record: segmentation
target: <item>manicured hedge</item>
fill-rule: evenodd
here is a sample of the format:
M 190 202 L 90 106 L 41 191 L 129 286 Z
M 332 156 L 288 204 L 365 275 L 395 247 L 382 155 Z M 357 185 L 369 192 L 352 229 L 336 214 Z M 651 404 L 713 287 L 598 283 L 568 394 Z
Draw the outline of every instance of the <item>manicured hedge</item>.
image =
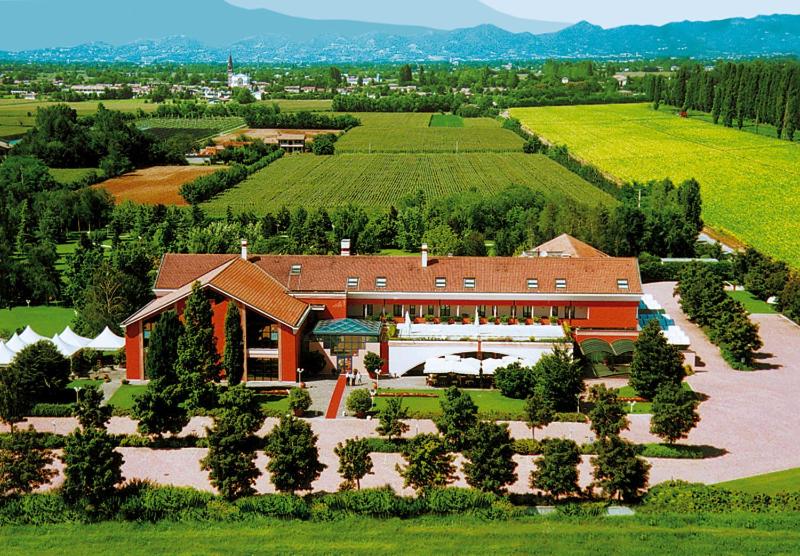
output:
M 180 191 L 181 196 L 189 203 L 193 205 L 206 201 L 218 194 L 237 185 L 252 174 L 266 167 L 283 156 L 284 151 L 280 149 L 271 152 L 253 164 L 247 165 L 234 164 L 230 168 L 199 177 L 181 186 Z
M 654 486 L 644 497 L 640 511 L 648 513 L 717 513 L 750 512 L 762 513 L 767 512 L 800 512 L 800 491 L 773 495 L 739 492 L 713 486 L 675 481 L 671 481 Z

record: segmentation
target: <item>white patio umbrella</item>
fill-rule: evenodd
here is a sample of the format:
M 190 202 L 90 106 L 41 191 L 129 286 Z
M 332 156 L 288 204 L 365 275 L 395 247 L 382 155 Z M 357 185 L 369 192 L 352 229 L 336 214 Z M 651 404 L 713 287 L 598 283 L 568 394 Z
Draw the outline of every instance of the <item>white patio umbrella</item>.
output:
M 14 333 L 10 339 L 5 344 L 7 348 L 16 353 L 21 350 L 29 344 L 21 339 L 17 333 Z
M 125 339 L 116 335 L 107 327 L 97 337 L 90 341 L 86 347 L 100 351 L 115 351 L 125 346 Z
M 43 340 L 49 339 L 36 333 L 29 325 L 24 330 L 19 336 L 22 341 L 29 345 L 37 342 Z
M 59 334 L 60 339 L 69 344 L 80 347 L 86 347 L 91 341 L 91 339 L 79 335 L 72 330 L 70 326 L 66 326 L 64 330 Z
M 404 327 L 407 333 L 410 334 L 412 330 L 412 321 L 410 315 L 408 311 L 406 311 L 405 316 Z
M 57 350 L 65 357 L 70 357 L 76 352 L 82 348 L 79 346 L 73 345 L 66 342 L 61 339 L 56 333 L 50 341 L 54 344 Z

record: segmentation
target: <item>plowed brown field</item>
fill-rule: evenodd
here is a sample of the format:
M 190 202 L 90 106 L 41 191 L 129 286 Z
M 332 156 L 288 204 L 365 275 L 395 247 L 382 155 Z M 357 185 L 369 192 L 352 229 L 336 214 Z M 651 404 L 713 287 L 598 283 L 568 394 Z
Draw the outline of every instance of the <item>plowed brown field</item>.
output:
M 149 168 L 136 170 L 100 183 L 93 187 L 107 189 L 118 203 L 128 200 L 142 204 L 188 205 L 181 196 L 179 192 L 181 185 L 191 181 L 200 176 L 210 174 L 225 167 L 219 166 L 158 166 Z

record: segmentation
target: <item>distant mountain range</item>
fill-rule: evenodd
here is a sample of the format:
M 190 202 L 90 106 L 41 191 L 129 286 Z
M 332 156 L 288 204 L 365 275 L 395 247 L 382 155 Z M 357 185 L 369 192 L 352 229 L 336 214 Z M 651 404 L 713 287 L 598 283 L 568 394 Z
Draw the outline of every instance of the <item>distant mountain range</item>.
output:
M 516 33 L 488 24 L 451 30 L 340 20 L 317 20 L 287 16 L 266 9 L 249 10 L 233 6 L 221 0 L 141 0 L 109 4 L 107 0 L 87 0 L 71 2 L 57 0 L 0 1 L 0 21 L 5 22 L 0 37 L 0 59 L 57 62 L 121 62 L 144 63 L 173 62 L 223 62 L 230 51 L 238 63 L 323 63 L 460 60 L 465 61 L 538 59 L 545 58 L 609 58 L 694 57 L 701 58 L 800 55 L 800 15 L 776 15 L 705 22 L 677 22 L 658 27 L 633 25 L 607 29 L 583 22 L 546 34 Z

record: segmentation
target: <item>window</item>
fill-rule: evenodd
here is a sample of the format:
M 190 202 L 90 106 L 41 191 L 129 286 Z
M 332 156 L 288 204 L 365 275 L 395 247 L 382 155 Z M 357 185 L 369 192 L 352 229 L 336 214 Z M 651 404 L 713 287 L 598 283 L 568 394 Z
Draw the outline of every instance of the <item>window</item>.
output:
M 435 280 L 435 287 L 439 288 L 443 288 L 446 287 L 447 282 L 445 277 L 437 277 Z
M 574 314 L 572 318 L 581 319 L 588 319 L 589 309 L 588 307 L 583 307 L 577 306 L 579 307 L 574 307 Z
M 263 349 L 277 349 L 279 346 L 279 336 L 280 330 L 279 326 L 258 315 L 248 314 L 248 327 L 247 344 L 248 348 Z
M 275 358 L 269 359 L 264 359 L 248 358 L 248 368 L 247 377 L 249 381 L 263 381 L 278 380 L 279 376 L 279 360 Z
M 532 317 L 532 307 L 530 306 L 523 306 L 522 311 L 522 316 L 523 318 L 528 319 Z
M 293 275 L 297 275 L 301 274 L 302 265 L 298 264 L 293 264 L 291 267 L 290 274 Z
M 372 304 L 368 304 L 364 305 L 364 315 L 365 317 L 369 317 L 373 316 L 374 312 Z
M 469 288 L 474 289 L 476 285 L 476 279 L 474 278 L 464 278 L 464 288 Z
M 556 289 L 564 289 L 568 286 L 567 285 L 566 279 L 561 278 L 557 278 L 559 279 L 556 279 L 555 284 Z
M 411 319 L 416 318 L 417 314 L 415 305 L 410 305 L 409 308 L 409 313 Z
M 628 279 L 617 279 L 617 285 L 619 289 L 627 289 L 629 288 L 629 284 Z
M 375 281 L 375 284 L 376 288 L 385 288 L 387 285 L 387 278 L 385 277 L 377 277 Z
M 477 307 L 478 311 L 478 314 L 480 318 L 485 318 L 486 316 L 486 306 L 484 305 L 482 305 Z
M 451 315 L 451 307 L 448 305 L 441 305 L 440 308 L 440 317 L 450 317 Z
M 434 312 L 435 309 L 433 305 L 428 305 L 427 308 L 426 316 L 428 315 L 432 315 L 436 314 Z
M 558 318 L 559 316 L 559 306 L 552 306 L 550 312 L 550 317 L 553 318 Z
M 572 319 L 575 318 L 575 307 L 571 306 L 568 306 L 564 308 L 564 317 L 568 319 Z
M 533 289 L 538 288 L 538 279 L 534 278 L 529 278 L 527 281 L 527 286 L 529 289 Z
M 357 288 L 359 284 L 359 278 L 357 277 L 348 277 L 347 282 L 347 287 L 350 288 Z
M 395 304 L 394 306 L 393 304 L 393 316 L 396 317 L 403 317 L 403 306 L 399 304 Z

